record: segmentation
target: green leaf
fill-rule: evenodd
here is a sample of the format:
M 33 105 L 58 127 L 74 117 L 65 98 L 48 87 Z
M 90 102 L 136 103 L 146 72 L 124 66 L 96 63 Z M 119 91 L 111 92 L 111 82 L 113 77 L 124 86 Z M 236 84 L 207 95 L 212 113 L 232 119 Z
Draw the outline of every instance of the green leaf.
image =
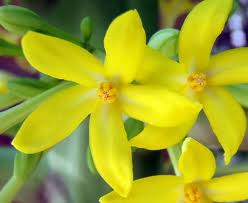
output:
M 129 118 L 125 121 L 124 126 L 129 140 L 137 135 L 144 129 L 144 125 L 143 122 L 136 120 L 132 118 Z
M 0 56 L 23 56 L 22 49 L 18 46 L 14 44 L 10 43 L 5 40 L 0 38 Z
M 27 99 L 42 93 L 43 92 L 48 89 L 49 89 L 55 85 L 53 84 L 48 83 L 45 81 L 29 78 L 15 78 L 17 79 L 10 80 L 7 85 L 10 92 L 15 95 L 21 98 Z
M 79 45 L 82 45 L 82 42 L 76 38 L 75 38 L 59 29 L 49 24 L 42 19 L 39 15 L 32 11 L 28 9 L 18 6 L 8 5 L 6 6 L 1 6 L 0 9 L 0 23 L 4 28 L 10 32 L 17 34 L 22 35 L 29 31 L 34 31 L 50 35 L 64 39 L 72 42 Z
M 23 101 L 23 99 L 17 96 L 10 93 L 2 95 L 0 95 L 0 110 L 5 109 L 14 105 L 22 101 Z

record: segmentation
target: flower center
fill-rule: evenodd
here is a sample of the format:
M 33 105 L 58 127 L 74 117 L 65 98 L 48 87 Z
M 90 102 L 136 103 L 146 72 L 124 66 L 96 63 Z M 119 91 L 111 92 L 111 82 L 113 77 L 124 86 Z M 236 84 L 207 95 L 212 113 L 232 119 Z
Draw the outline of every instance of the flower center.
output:
M 200 92 L 203 91 L 207 84 L 207 78 L 205 74 L 201 73 L 194 73 L 188 77 L 188 82 L 191 89 L 196 92 Z
M 190 185 L 186 185 L 184 189 L 184 202 L 187 203 L 200 203 L 202 194 L 201 195 L 201 191 L 200 189 L 197 185 L 193 184 L 188 184 Z
M 104 102 L 109 103 L 113 103 L 117 98 L 117 90 L 116 88 L 112 83 L 108 82 L 104 82 L 102 83 L 101 83 L 99 88 L 98 91 L 98 97 Z

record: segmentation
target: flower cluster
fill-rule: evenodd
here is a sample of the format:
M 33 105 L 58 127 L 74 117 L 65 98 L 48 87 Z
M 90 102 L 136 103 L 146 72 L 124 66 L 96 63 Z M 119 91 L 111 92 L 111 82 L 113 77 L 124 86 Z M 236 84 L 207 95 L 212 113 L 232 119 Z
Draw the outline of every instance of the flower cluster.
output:
M 158 51 L 146 45 L 146 37 L 140 17 L 136 10 L 130 10 L 116 18 L 109 27 L 105 35 L 104 44 L 106 55 L 103 63 L 87 50 L 73 43 L 52 36 L 30 31 L 22 37 L 22 46 L 25 57 L 36 70 L 51 77 L 72 82 L 71 86 L 54 94 L 44 101 L 24 122 L 12 143 L 16 149 L 27 154 L 33 154 L 47 150 L 69 136 L 80 124 L 90 114 L 89 131 L 90 150 L 97 170 L 104 180 L 113 188 L 113 192 L 100 199 L 101 203 L 109 203 L 174 202 L 200 203 L 207 202 L 239 201 L 248 198 L 248 191 L 245 186 L 241 189 L 244 184 L 243 180 L 248 178 L 247 172 L 224 177 L 211 179 L 215 172 L 215 160 L 211 152 L 205 147 L 191 138 L 187 138 L 183 145 L 182 152 L 179 162 L 179 169 L 182 176 L 163 176 L 151 177 L 139 180 L 133 182 L 132 157 L 131 146 L 153 150 L 168 148 L 182 141 L 194 124 L 201 109 L 205 112 L 212 128 L 225 152 L 225 163 L 229 164 L 233 155 L 237 152 L 245 134 L 246 126 L 246 118 L 242 107 L 224 87 L 229 84 L 248 83 L 248 48 L 242 48 L 225 51 L 214 56 L 210 56 L 213 44 L 222 31 L 232 8 L 233 0 L 204 0 L 193 9 L 186 19 L 179 35 L 178 61 L 167 58 Z M 142 121 L 146 124 L 144 130 L 129 141 L 123 123 L 123 115 Z M 234 184 L 229 184 L 231 179 Z

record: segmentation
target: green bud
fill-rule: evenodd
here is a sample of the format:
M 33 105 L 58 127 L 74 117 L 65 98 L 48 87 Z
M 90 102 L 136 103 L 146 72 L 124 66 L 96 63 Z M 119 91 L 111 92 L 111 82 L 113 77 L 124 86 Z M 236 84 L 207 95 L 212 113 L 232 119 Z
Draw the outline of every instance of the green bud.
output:
M 139 134 L 144 128 L 144 123 L 140 121 L 136 120 L 132 118 L 128 118 L 125 122 L 124 125 L 127 135 L 127 136 L 129 140 Z
M 90 40 L 92 33 L 93 26 L 92 21 L 90 17 L 86 17 L 81 21 L 80 28 L 83 35 L 83 39 L 86 43 L 87 42 Z
M 14 163 L 14 176 L 23 179 L 21 180 L 26 180 L 34 171 L 37 167 L 41 159 L 42 155 L 42 153 L 30 154 L 25 154 L 17 151 Z
M 26 33 L 27 31 L 31 30 L 35 31 L 36 30 L 40 30 L 43 26 L 45 24 L 43 20 L 35 13 L 25 8 L 20 7 L 11 5 L 7 5 L 9 6 L 4 6 L 0 7 L 0 23 L 4 28 L 10 32 L 16 33 L 21 35 Z
M 149 46 L 159 51 L 164 55 L 170 58 L 174 58 L 177 56 L 178 52 L 178 43 L 179 31 L 175 29 L 167 28 L 169 29 L 164 29 L 157 32 L 150 38 L 148 45 Z

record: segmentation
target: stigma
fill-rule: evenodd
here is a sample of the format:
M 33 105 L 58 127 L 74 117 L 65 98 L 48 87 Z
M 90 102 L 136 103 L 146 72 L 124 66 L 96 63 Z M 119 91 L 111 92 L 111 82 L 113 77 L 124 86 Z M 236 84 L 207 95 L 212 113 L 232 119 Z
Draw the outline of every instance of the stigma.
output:
M 199 92 L 203 91 L 207 84 L 207 78 L 205 74 L 201 73 L 194 73 L 190 75 L 187 80 L 188 80 L 188 83 L 191 89 L 195 92 Z
M 193 184 L 188 184 L 190 185 L 186 185 L 184 189 L 184 202 L 187 203 L 200 203 L 202 198 L 201 199 L 202 194 L 200 189 L 197 185 Z
M 98 96 L 103 102 L 108 103 L 113 103 L 117 98 L 117 90 L 113 83 L 108 82 L 104 82 L 102 83 L 101 83 L 99 88 L 98 91 Z

